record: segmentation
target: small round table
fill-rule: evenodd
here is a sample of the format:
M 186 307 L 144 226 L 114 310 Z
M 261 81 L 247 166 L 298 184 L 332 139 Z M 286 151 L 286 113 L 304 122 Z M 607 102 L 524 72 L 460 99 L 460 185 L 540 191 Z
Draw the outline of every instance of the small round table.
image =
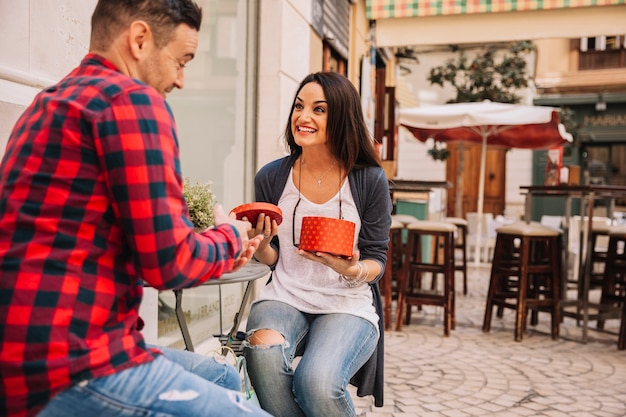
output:
M 241 341 L 236 338 L 239 326 L 241 322 L 243 312 L 246 306 L 252 287 L 252 283 L 256 280 L 267 276 L 271 269 L 266 265 L 253 260 L 249 262 L 238 271 L 224 274 L 219 278 L 209 279 L 200 286 L 208 286 L 217 285 L 219 289 L 220 333 L 218 336 L 223 347 L 232 349 L 239 354 L 241 353 Z M 233 325 L 228 334 L 223 334 L 222 327 L 222 312 L 221 285 L 240 283 L 247 282 L 246 288 L 238 311 L 234 317 Z M 190 351 L 194 351 L 193 344 L 189 332 L 182 308 L 182 301 L 183 289 L 178 289 L 174 291 L 176 301 L 175 310 L 176 317 L 181 331 L 186 350 Z

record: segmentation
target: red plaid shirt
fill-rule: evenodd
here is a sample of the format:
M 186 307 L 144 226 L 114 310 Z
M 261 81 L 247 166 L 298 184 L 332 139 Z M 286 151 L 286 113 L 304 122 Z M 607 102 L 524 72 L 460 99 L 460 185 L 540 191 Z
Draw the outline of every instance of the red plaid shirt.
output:
M 41 92 L 20 118 L 10 136 L 0 171 L 0 415 L 33 416 L 57 393 L 82 380 L 108 375 L 152 360 L 157 353 L 147 349 L 137 325 L 143 280 L 159 290 L 192 287 L 231 270 L 236 256 L 242 251 L 241 240 L 232 225 L 221 225 L 206 235 L 194 233 L 183 198 L 176 127 L 169 107 L 153 88 L 122 74 L 109 62 L 90 53 L 76 69 L 56 85 Z

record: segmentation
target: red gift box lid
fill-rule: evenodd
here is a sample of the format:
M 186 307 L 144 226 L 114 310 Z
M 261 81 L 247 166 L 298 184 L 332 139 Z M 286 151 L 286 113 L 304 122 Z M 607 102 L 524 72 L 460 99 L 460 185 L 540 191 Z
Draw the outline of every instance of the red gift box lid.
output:
M 274 204 L 262 202 L 255 202 L 253 203 L 247 203 L 236 207 L 231 211 L 236 214 L 236 218 L 240 220 L 244 217 L 254 226 L 256 226 L 258 214 L 264 213 L 272 219 L 276 221 L 279 226 L 282 221 L 282 210 Z

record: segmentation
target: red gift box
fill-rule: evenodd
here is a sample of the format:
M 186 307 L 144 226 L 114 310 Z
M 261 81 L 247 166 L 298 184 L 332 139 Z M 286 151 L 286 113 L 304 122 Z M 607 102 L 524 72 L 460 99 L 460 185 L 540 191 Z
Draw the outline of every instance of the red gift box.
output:
M 241 220 L 244 216 L 255 228 L 257 223 L 257 218 L 259 214 L 263 213 L 271 219 L 276 221 L 279 226 L 282 221 L 282 210 L 277 206 L 270 203 L 256 202 L 254 203 L 247 203 L 236 207 L 231 211 L 235 213 L 237 219 Z
M 299 248 L 303 250 L 314 252 L 326 252 L 337 256 L 348 257 L 352 256 L 354 244 L 354 236 L 356 224 L 349 221 L 332 218 L 312 216 L 305 216 L 302 220 Z

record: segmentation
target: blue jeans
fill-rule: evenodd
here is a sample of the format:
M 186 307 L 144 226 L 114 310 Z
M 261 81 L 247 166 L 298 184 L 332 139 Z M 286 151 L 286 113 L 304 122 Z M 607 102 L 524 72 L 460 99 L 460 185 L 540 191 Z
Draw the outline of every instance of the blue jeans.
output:
M 223 417 L 242 416 L 269 416 L 266 412 L 248 404 L 240 393 L 241 381 L 238 372 L 230 365 L 214 358 L 176 349 L 157 347 L 165 353 L 149 363 L 131 368 L 112 375 L 81 382 L 55 396 L 37 417 L 83 417 L 87 416 L 108 417 L 130 417 L 199 416 Z
M 304 313 L 282 302 L 264 301 L 252 305 L 247 325 L 248 338 L 257 330 L 266 329 L 277 330 L 285 339 L 284 345 L 255 345 L 245 344 L 244 353 L 248 363 L 248 372 L 262 408 L 276 417 L 345 417 L 356 416 L 354 405 L 346 388 L 352 376 L 361 368 L 374 352 L 378 338 L 377 328 L 367 320 L 348 314 L 327 314 L 317 315 Z M 294 370 L 293 360 L 298 354 L 303 356 Z
M 156 348 L 163 352 L 166 358 L 182 366 L 184 370 L 191 372 L 201 377 L 206 380 L 214 383 L 228 389 L 237 391 L 241 390 L 241 378 L 236 368 L 228 363 L 222 356 L 205 356 L 184 350 L 154 345 L 148 345 L 149 347 Z

